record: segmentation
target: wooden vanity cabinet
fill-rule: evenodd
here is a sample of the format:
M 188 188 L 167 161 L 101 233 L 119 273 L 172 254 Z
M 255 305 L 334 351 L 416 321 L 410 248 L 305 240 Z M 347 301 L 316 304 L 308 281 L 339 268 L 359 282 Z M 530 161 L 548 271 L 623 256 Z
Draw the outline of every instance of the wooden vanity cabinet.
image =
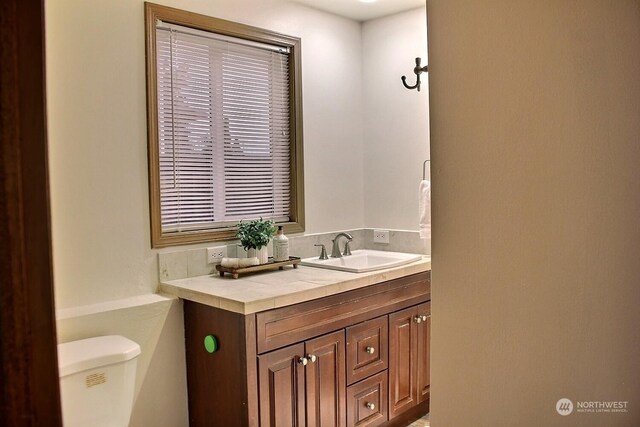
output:
M 431 331 L 431 301 L 418 306 L 418 312 L 420 316 L 427 317 L 418 326 L 418 349 L 417 358 L 418 362 L 417 373 L 418 404 L 430 400 L 430 353 Z
M 430 316 L 430 272 L 425 272 L 293 305 L 245 315 L 189 301 L 184 302 L 186 356 L 190 426 L 255 427 L 309 427 L 402 426 L 428 412 L 429 387 L 428 364 L 430 320 L 411 323 L 416 316 Z M 218 344 L 217 351 L 210 353 L 205 349 L 204 340 L 207 335 L 216 336 Z
M 344 331 L 338 331 L 315 339 L 258 356 L 258 361 L 260 404 L 260 425 L 273 427 L 288 426 L 301 426 L 314 427 L 327 426 L 344 427 L 346 423 L 345 352 Z
M 392 419 L 419 404 L 429 400 L 430 384 L 429 374 L 430 344 L 430 326 L 431 322 L 430 301 L 389 315 L 389 344 L 390 348 L 389 383 L 390 396 L 389 403 L 389 418 Z

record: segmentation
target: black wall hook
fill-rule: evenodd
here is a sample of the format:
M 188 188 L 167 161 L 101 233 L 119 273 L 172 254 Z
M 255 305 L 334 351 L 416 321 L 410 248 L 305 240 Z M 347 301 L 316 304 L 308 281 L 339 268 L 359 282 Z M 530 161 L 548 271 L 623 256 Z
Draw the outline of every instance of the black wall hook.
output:
M 420 74 L 423 72 L 427 72 L 428 70 L 428 66 L 421 67 L 421 58 L 419 57 L 415 59 L 416 65 L 414 69 L 414 73 L 415 73 L 417 78 L 417 82 L 414 86 L 409 86 L 406 82 L 406 76 L 402 76 L 401 78 L 402 82 L 407 89 L 417 89 L 419 92 L 421 83 Z

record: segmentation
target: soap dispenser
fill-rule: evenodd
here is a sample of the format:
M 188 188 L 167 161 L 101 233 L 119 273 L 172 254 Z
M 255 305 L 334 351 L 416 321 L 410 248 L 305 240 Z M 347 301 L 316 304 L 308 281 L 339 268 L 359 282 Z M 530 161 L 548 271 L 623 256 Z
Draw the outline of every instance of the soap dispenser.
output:
M 284 234 L 283 230 L 283 226 L 278 226 L 278 230 L 276 235 L 273 239 L 273 258 L 275 262 L 282 261 L 289 261 L 289 243 L 288 239 Z

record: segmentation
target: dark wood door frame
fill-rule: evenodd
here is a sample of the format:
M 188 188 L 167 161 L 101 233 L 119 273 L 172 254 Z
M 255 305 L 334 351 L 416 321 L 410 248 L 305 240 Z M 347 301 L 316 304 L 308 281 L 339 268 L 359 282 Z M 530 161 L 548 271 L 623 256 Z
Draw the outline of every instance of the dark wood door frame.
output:
M 53 298 L 48 182 L 45 94 L 44 27 L 44 9 L 42 0 L 3 0 L 0 5 L 0 285 L 0 378 L 2 385 L 0 396 L 0 426 L 60 426 L 61 422 L 57 364 L 55 322 Z

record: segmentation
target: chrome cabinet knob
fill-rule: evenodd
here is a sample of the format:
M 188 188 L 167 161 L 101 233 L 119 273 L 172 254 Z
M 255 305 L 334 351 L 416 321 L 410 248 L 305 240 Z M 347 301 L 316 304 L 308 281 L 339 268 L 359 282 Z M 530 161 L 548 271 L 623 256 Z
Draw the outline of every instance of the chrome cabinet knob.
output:
M 422 317 L 420 316 L 415 316 L 414 318 L 414 322 L 419 324 L 420 323 L 422 322 Z
M 300 357 L 298 361 L 298 364 L 302 366 L 306 366 L 308 364 L 309 360 L 305 357 Z
M 317 356 L 313 354 L 309 354 L 308 356 L 307 354 L 307 359 L 312 363 L 316 362 L 317 358 Z
M 368 354 L 374 354 L 375 352 L 375 348 L 370 346 L 367 346 L 365 350 Z
M 423 322 L 426 322 L 428 317 L 425 315 L 421 315 L 420 317 Z
M 366 406 L 369 410 L 375 410 L 376 407 L 375 404 L 371 403 L 372 402 L 368 402 L 367 401 Z

